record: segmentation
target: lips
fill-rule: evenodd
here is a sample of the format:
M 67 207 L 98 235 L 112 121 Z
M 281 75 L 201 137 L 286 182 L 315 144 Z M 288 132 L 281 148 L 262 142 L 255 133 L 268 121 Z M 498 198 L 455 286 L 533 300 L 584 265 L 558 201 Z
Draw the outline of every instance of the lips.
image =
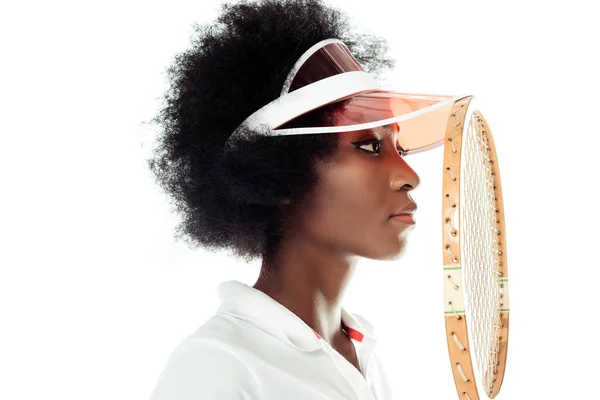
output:
M 389 220 L 391 221 L 395 221 L 399 222 L 404 225 L 415 225 L 415 220 L 413 216 L 417 209 L 417 205 L 413 202 L 409 202 L 409 203 L 398 209 L 394 214 L 390 215 Z
M 401 214 L 390 217 L 390 221 L 397 221 L 401 222 L 405 224 L 414 225 L 415 221 L 412 215 L 413 214 Z
M 412 202 L 397 210 L 394 214 L 390 215 L 389 219 L 390 218 L 397 216 L 408 216 L 412 217 L 413 216 L 417 209 L 417 205 L 416 204 Z

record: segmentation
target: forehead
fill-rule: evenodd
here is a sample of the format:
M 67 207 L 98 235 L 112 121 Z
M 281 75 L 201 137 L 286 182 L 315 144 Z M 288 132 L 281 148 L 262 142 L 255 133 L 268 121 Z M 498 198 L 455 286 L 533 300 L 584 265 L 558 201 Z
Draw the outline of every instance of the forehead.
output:
M 383 99 L 375 98 L 376 102 L 373 98 L 364 96 L 356 96 L 344 101 L 343 108 L 336 113 L 335 120 L 335 125 L 342 126 L 347 126 L 374 122 L 375 121 L 381 121 L 392 118 L 396 116 L 390 104 L 389 99 Z
M 389 136 L 390 137 L 395 138 L 400 130 L 399 126 L 396 122 L 391 124 L 355 131 L 346 132 L 352 134 L 351 136 L 374 136 L 378 138 L 378 139 L 382 139 Z
M 345 101 L 343 108 L 335 113 L 333 125 L 338 126 L 347 126 L 370 123 L 377 121 L 381 121 L 393 118 L 395 115 L 390 106 L 388 101 L 371 102 L 369 99 L 364 99 L 360 96 L 356 96 Z M 363 134 L 368 133 L 372 133 L 380 137 L 396 132 L 400 130 L 398 123 L 394 123 L 378 126 L 372 128 L 359 131 Z

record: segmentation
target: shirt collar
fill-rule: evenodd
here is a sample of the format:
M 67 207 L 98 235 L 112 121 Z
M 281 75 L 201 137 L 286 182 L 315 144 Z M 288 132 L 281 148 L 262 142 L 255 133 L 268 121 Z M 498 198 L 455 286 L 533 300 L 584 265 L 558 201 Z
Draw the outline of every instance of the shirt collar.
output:
M 281 304 L 266 294 L 244 283 L 234 280 L 220 283 L 217 290 L 218 296 L 221 303 L 216 313 L 228 314 L 244 320 L 271 334 L 284 342 L 304 351 L 313 351 L 322 348 L 321 337 L 301 319 Z M 341 312 L 341 321 L 351 339 L 361 342 L 377 342 L 373 334 L 373 326 L 362 318 L 358 318 L 342 307 Z

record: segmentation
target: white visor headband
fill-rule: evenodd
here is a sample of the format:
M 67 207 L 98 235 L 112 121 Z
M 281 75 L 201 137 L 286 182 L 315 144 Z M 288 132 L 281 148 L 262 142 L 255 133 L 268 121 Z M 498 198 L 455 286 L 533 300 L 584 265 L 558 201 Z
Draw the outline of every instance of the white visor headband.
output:
M 454 102 L 467 96 L 430 95 L 402 93 L 381 89 L 377 81 L 363 69 L 347 48 L 344 43 L 336 39 L 328 39 L 314 45 L 300 57 L 286 79 L 281 96 L 250 115 L 232 134 L 228 142 L 243 132 L 243 128 L 254 130 L 273 136 L 311 134 L 337 133 L 370 129 L 398 122 L 399 129 L 398 142 L 406 153 L 424 150 L 437 146 L 443 142 L 448 113 Z M 340 118 L 336 118 L 336 125 L 302 126 L 296 125 L 292 128 L 285 128 L 286 123 L 293 123 L 296 118 L 324 106 L 342 100 L 346 101 Z M 401 122 L 410 120 L 420 116 L 420 121 L 426 120 L 425 124 L 407 123 L 404 129 Z M 418 129 L 419 125 L 426 129 Z

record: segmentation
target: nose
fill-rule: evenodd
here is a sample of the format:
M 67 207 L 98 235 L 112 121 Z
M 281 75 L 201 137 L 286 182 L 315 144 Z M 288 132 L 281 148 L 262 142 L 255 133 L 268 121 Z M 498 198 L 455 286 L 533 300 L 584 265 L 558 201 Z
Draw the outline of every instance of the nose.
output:
M 390 187 L 392 191 L 406 190 L 409 191 L 415 189 L 420 183 L 420 179 L 418 175 L 408 164 L 404 159 L 401 159 L 400 164 L 396 169 L 392 175 L 390 181 Z

